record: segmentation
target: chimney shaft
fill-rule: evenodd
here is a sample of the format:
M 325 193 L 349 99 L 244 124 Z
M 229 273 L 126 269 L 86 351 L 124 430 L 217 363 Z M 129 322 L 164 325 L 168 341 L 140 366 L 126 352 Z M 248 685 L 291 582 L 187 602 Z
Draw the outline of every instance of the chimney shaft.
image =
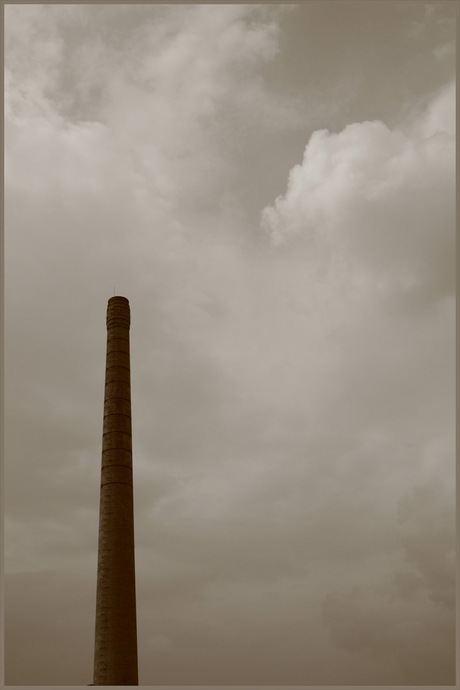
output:
M 130 311 L 128 299 L 116 295 L 108 300 L 107 315 L 107 341 L 100 502 L 96 614 L 94 673 L 93 685 L 138 685 L 134 540 L 131 414 L 129 333 L 130 323 Z

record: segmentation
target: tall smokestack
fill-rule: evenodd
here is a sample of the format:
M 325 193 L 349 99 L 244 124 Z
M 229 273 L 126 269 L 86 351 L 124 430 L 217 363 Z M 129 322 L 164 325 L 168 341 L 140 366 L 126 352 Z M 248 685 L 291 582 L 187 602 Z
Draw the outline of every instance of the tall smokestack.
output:
M 93 685 L 138 685 L 134 539 L 132 456 L 129 334 L 130 322 L 129 301 L 124 297 L 116 296 L 108 300 L 107 315 L 107 343 L 101 477 L 96 612 L 94 671 Z

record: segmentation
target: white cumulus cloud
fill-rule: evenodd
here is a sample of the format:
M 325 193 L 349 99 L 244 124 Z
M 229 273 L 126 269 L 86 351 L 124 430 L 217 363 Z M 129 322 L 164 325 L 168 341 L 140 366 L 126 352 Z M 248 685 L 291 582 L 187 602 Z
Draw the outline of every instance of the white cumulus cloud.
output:
M 342 257 L 357 279 L 365 283 L 366 287 L 399 299 L 440 298 L 452 293 L 454 285 L 454 264 L 452 250 L 454 227 L 454 133 L 453 126 L 455 109 L 454 88 L 451 84 L 437 94 L 424 112 L 408 131 L 390 129 L 381 121 L 353 123 L 338 133 L 322 130 L 314 132 L 305 150 L 303 161 L 291 170 L 286 193 L 262 211 L 262 225 L 276 247 L 290 241 L 306 245 L 311 253 Z

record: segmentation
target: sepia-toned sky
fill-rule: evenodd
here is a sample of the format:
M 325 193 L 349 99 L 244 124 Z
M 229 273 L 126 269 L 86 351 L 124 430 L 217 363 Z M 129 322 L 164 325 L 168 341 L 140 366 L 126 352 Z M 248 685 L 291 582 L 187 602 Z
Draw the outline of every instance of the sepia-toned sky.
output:
M 454 270 L 455 2 L 353 2 L 346 0 L 262 5 L 5 5 L 6 124 L 5 311 L 6 684 L 85 685 L 92 682 L 99 494 L 107 301 L 115 292 L 130 299 L 139 669 L 140 685 L 437 685 L 454 683 Z

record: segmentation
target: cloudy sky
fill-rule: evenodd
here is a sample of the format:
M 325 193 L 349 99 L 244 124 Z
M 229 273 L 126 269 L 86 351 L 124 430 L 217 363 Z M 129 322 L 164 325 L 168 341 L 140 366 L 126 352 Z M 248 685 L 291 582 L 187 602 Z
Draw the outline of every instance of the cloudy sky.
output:
M 454 74 L 455 2 L 350 2 L 346 0 L 279 5 L 6 5 L 6 213 L 5 386 L 6 408 L 6 684 L 84 685 L 92 681 L 99 493 L 107 301 L 115 292 L 130 299 L 139 663 L 141 685 L 454 684 Z

